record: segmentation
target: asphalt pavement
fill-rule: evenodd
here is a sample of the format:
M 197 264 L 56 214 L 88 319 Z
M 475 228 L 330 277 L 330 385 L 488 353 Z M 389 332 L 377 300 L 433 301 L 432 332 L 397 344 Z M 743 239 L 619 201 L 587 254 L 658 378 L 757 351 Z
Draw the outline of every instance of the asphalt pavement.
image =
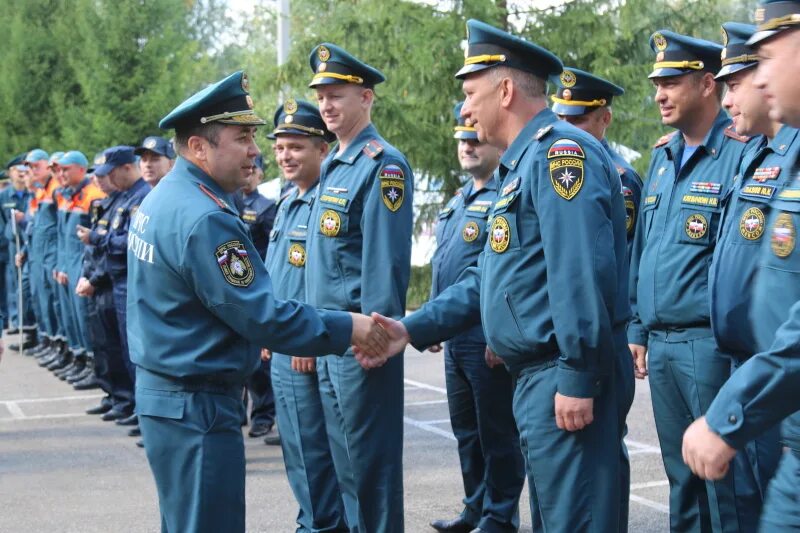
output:
M 100 391 L 78 392 L 37 365 L 34 359 L 6 350 L 0 366 L 0 532 L 18 533 L 59 532 L 157 532 L 160 526 L 157 498 L 154 483 L 143 451 L 135 446 L 135 439 L 126 435 L 127 429 L 85 414 L 84 410 L 99 403 Z M 406 353 L 404 463 L 406 532 L 433 532 L 427 523 L 436 518 L 454 518 L 461 510 L 462 489 L 455 441 L 448 421 L 442 355 L 418 352 L 410 347 Z M 668 485 L 660 458 L 647 381 L 638 381 L 635 401 L 628 419 L 629 433 L 627 438 L 632 465 L 629 531 L 640 533 L 668 531 Z M 245 438 L 247 461 L 247 530 L 254 532 L 293 532 L 296 507 L 284 473 L 280 446 L 265 446 L 261 439 Z M 521 498 L 521 532 L 531 532 L 527 485 Z

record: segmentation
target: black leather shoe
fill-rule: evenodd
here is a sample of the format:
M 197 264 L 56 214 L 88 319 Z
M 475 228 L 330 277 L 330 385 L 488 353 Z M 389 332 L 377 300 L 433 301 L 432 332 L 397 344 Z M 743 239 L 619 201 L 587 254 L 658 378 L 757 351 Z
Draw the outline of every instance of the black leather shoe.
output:
M 73 359 L 73 361 L 65 367 L 54 372 L 54 374 L 62 380 L 66 380 L 67 377 L 74 374 L 82 372 L 85 367 L 85 363 L 78 359 Z
M 126 418 L 130 416 L 128 413 L 114 409 L 113 408 L 102 415 L 101 418 L 104 421 L 110 421 L 114 420 L 114 421 Z
M 46 367 L 60 357 L 60 353 L 57 351 L 52 351 L 49 355 L 43 356 L 39 358 L 39 366 Z
M 68 376 L 66 381 L 70 384 L 74 385 L 78 383 L 86 380 L 91 378 L 94 379 L 94 370 L 90 365 L 86 365 L 82 371 L 76 374 Z
M 36 339 L 29 339 L 23 340 L 22 349 L 24 350 L 28 350 L 36 346 Z M 15 351 L 21 351 L 18 343 L 13 344 L 9 344 L 8 349 Z
M 141 432 L 139 427 L 137 426 L 128 431 L 128 436 L 133 437 L 139 437 L 141 436 Z
M 14 335 L 19 334 L 19 329 L 17 328 L 11 328 L 7 330 L 6 329 L 6 334 L 9 335 Z
M 100 388 L 99 383 L 93 373 L 86 378 L 76 382 L 73 384 L 73 388 L 78 391 L 83 390 L 89 390 L 93 389 Z
M 254 424 L 248 432 L 248 437 L 255 438 L 262 437 L 268 434 L 272 430 L 272 425 L 262 424 Z
M 53 371 L 61 369 L 67 366 L 72 362 L 72 358 L 71 354 L 63 354 L 58 358 L 54 362 L 47 366 L 47 369 Z
M 115 422 L 117 425 L 124 426 L 134 426 L 138 425 L 138 417 L 135 413 L 127 417 L 120 419 Z
M 102 403 L 86 410 L 85 413 L 89 415 L 100 415 L 110 411 L 112 407 L 109 405 Z
M 471 533 L 475 527 L 474 524 L 469 523 L 461 517 L 451 520 L 436 520 L 430 523 L 430 526 L 434 529 L 440 532 L 453 533 Z
M 144 444 L 142 439 L 140 439 L 136 442 L 136 446 L 140 448 L 144 448 Z
M 486 530 L 479 528 L 475 528 L 469 533 L 488 533 Z
M 281 438 L 279 432 L 274 428 L 264 437 L 264 444 L 272 446 L 277 446 L 281 444 Z

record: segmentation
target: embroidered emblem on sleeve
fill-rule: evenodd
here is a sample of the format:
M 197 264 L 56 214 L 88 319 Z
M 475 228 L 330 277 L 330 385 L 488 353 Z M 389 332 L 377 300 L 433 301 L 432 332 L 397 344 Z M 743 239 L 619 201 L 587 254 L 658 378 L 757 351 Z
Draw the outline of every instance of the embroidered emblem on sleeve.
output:
M 250 285 L 254 278 L 254 271 L 246 249 L 242 242 L 237 240 L 231 240 L 217 247 L 215 254 L 218 264 L 223 274 L 224 279 L 230 284 L 237 287 L 246 287 Z
M 379 175 L 380 179 L 383 202 L 390 211 L 395 212 L 402 206 L 404 198 L 404 172 L 398 165 L 390 164 L 382 168 Z
M 549 169 L 551 184 L 558 195 L 566 200 L 571 200 L 579 193 L 584 181 L 584 163 L 585 155 L 581 146 L 575 141 L 568 139 L 561 139 L 552 144 L 548 151 Z

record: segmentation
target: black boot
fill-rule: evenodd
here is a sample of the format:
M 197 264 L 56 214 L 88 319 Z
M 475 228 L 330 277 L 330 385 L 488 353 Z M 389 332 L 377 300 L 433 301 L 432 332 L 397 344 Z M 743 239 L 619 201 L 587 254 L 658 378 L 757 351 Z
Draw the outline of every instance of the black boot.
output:
M 86 368 L 87 360 L 87 355 L 83 352 L 79 352 L 74 354 L 74 362 L 69 371 L 63 370 L 57 373 L 56 373 L 60 379 L 70 382 L 69 379 L 77 376 L 83 373 Z
M 41 354 L 49 350 L 52 345 L 52 342 L 49 336 L 43 335 L 41 338 L 41 342 L 31 349 L 26 355 L 30 355 L 34 357 L 38 357 Z
M 93 362 L 91 358 L 87 357 L 82 371 L 74 373 L 68 376 L 66 380 L 69 384 L 74 384 L 94 375 L 94 369 Z
M 67 366 L 73 362 L 73 353 L 68 348 L 59 352 L 59 357 L 52 363 L 45 367 L 49 370 L 53 371 L 61 369 Z

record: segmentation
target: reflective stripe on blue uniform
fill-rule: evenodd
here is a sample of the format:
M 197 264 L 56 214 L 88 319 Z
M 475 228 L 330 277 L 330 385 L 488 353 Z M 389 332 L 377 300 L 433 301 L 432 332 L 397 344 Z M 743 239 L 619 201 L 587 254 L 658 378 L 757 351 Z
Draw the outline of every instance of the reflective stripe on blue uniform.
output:
M 458 444 L 462 480 L 465 493 L 462 517 L 467 523 L 486 531 L 516 531 L 519 527 L 518 504 L 525 477 L 523 460 L 519 447 L 519 437 L 512 411 L 513 385 L 508 371 L 502 365 L 490 369 L 485 361 L 485 341 L 482 326 L 478 324 L 448 340 L 444 349 L 446 383 L 451 425 Z M 460 189 L 439 214 L 436 229 L 437 248 L 432 259 L 432 281 L 431 300 L 455 282 L 465 269 L 475 265 L 486 241 L 488 217 L 497 197 L 496 181 L 492 176 L 481 189 L 475 190 L 473 179 Z
M 309 223 L 306 286 L 308 302 L 323 309 L 338 309 L 367 313 L 376 312 L 395 318 L 403 317 L 410 272 L 411 239 L 412 233 L 413 175 L 404 156 L 380 137 L 374 126 L 369 125 L 356 136 L 341 154 L 333 150 L 323 163 L 319 189 Z M 364 371 L 353 357 L 328 357 L 318 365 L 318 373 L 332 384 L 333 390 L 322 396 L 331 448 L 344 499 L 348 525 L 358 531 L 403 532 L 403 482 L 402 465 L 403 431 L 403 355 L 397 355 L 380 368 Z
M 709 267 L 720 224 L 723 199 L 731 187 L 748 143 L 732 130 L 730 119 L 721 111 L 702 143 L 681 167 L 685 148 L 683 135 L 677 132 L 659 142 L 653 153 L 640 211 L 631 264 L 630 288 L 634 317 L 628 328 L 629 343 L 647 346 L 649 375 L 654 413 L 665 469 L 670 482 L 670 521 L 672 530 L 687 531 L 711 527 L 738 530 L 732 472 L 720 481 L 702 483 L 681 460 L 681 437 L 691 421 L 702 415 L 730 373 L 732 359 L 719 351 L 711 331 L 708 283 Z
M 598 141 L 544 109 L 530 121 L 500 158 L 500 194 L 491 214 L 488 242 L 476 268 L 469 268 L 458 282 L 404 321 L 415 346 L 428 346 L 482 320 L 489 346 L 518 378 L 514 394 L 514 409 L 529 482 L 531 511 L 536 531 L 617 531 L 619 527 L 619 421 L 616 394 L 616 366 L 627 350 L 623 328 L 628 319 L 625 211 L 620 181 L 615 166 Z M 572 397 L 594 398 L 594 422 L 577 433 L 557 429 L 554 412 L 555 392 Z
M 128 236 L 128 336 L 131 359 L 137 366 L 136 407 L 146 451 L 158 488 L 163 531 L 244 532 L 245 505 L 244 492 L 245 460 L 240 422 L 243 414 L 241 394 L 245 379 L 258 365 L 260 348 L 310 355 L 345 352 L 350 343 L 352 320 L 348 314 L 335 311 L 318 311 L 297 302 L 275 300 L 269 275 L 262 261 L 250 261 L 258 255 L 228 197 L 212 179 L 196 166 L 179 157 L 173 169 L 143 201 L 133 219 Z
M 326 431 L 324 415 L 316 372 L 305 374 L 294 371 L 291 367 L 291 355 L 273 353 L 271 364 L 271 378 L 276 401 L 277 418 L 288 481 L 299 506 L 297 521 L 301 531 L 347 531 L 343 505 Z M 296 188 L 282 199 L 278 207 L 275 223 L 269 237 L 266 266 L 274 285 L 276 297 L 305 301 L 305 272 L 308 226 L 316 190 L 316 184 L 301 197 Z

